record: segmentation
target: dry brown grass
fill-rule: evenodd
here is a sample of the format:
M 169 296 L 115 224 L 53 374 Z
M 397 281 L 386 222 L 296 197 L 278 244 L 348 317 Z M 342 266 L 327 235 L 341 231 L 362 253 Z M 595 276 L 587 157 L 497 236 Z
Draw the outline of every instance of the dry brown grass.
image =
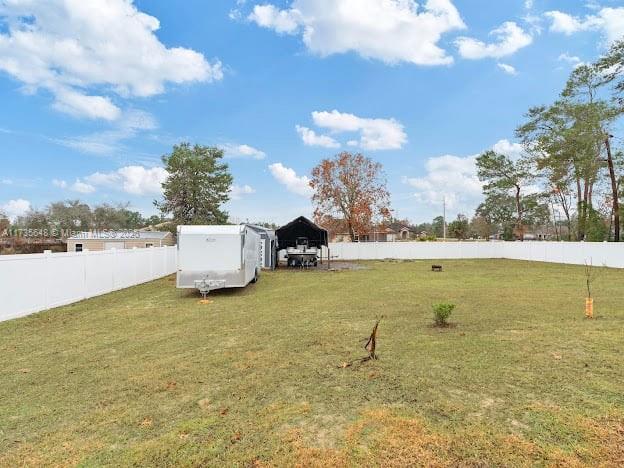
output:
M 499 435 L 488 432 L 486 427 L 478 426 L 451 433 L 437 432 L 429 427 L 419 418 L 411 418 L 399 415 L 388 409 L 372 409 L 364 412 L 362 416 L 346 430 L 340 449 L 328 449 L 305 445 L 303 432 L 300 428 L 288 431 L 283 440 L 290 448 L 277 454 L 266 466 L 335 467 L 364 466 L 402 467 L 411 466 L 434 467 L 456 467 L 503 466 L 527 467 L 536 465 L 554 467 L 583 467 L 587 466 L 614 467 L 624 466 L 624 418 L 595 420 L 585 418 L 576 422 L 574 429 L 582 433 L 582 442 L 571 451 L 563 451 L 557 447 L 542 447 L 517 434 Z

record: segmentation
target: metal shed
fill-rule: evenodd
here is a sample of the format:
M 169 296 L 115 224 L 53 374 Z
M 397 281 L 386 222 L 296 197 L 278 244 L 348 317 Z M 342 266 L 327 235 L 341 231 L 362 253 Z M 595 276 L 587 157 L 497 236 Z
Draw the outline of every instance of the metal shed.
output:
M 261 238 L 260 251 L 260 263 L 263 269 L 275 269 L 277 262 L 277 247 L 278 241 L 275 230 L 261 226 L 248 224 L 247 226 L 259 234 Z

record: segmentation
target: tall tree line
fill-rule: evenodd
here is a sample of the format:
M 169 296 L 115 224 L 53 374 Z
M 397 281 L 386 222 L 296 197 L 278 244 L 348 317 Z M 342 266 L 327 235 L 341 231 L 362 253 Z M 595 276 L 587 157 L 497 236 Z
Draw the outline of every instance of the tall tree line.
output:
M 35 209 L 16 219 L 12 227 L 19 229 L 29 229 L 60 233 L 72 231 L 136 229 L 162 223 L 166 220 L 160 216 L 143 217 L 140 212 L 129 209 L 129 204 L 121 204 L 113 205 L 104 203 L 92 207 L 79 200 L 53 202 L 43 209 Z M 9 223 L 5 222 L 5 228 L 9 228 Z
M 477 159 L 478 175 L 484 186 L 485 201 L 476 211 L 490 223 L 506 224 L 513 223 L 513 236 L 521 240 L 528 226 L 550 219 L 557 230 L 557 213 L 562 217 L 559 228 L 565 225 L 567 240 L 620 241 L 623 215 L 621 205 L 624 167 L 622 153 L 614 142 L 618 137 L 613 135 L 617 123 L 624 112 L 624 40 L 615 43 L 607 55 L 594 64 L 582 65 L 573 70 L 564 88 L 555 103 L 530 108 L 523 123 L 516 129 L 516 135 L 523 144 L 526 154 L 517 160 L 491 151 L 485 153 Z

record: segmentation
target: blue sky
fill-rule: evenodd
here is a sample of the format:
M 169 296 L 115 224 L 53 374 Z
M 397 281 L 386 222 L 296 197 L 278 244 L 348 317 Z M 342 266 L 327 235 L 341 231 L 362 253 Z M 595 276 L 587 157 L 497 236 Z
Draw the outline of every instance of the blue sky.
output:
M 529 106 L 552 102 L 575 64 L 596 59 L 614 39 L 624 34 L 624 3 L 620 1 L 535 1 L 431 0 L 418 5 L 408 0 L 288 0 L 238 1 L 92 0 L 0 0 L 0 209 L 14 216 L 57 200 L 79 198 L 91 204 L 126 201 L 145 214 L 153 214 L 160 181 L 166 176 L 159 158 L 179 141 L 224 147 L 236 183 L 228 209 L 234 219 L 282 222 L 311 211 L 306 178 L 317 161 L 343 150 L 359 151 L 384 164 L 396 216 L 427 222 L 440 213 L 442 197 L 447 197 L 451 217 L 460 211 L 471 216 L 481 197 L 474 169 L 474 155 L 491 148 L 517 156 L 513 133 Z

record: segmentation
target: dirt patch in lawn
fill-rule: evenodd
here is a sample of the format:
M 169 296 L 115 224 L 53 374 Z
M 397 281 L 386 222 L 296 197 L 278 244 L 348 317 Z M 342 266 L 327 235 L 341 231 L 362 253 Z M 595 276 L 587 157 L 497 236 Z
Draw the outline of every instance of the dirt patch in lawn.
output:
M 309 438 L 302 429 L 291 429 L 284 435 L 284 441 L 290 448 L 279 453 L 267 466 L 286 465 L 309 467 L 376 466 L 402 467 L 407 466 L 446 467 L 457 466 L 529 466 L 539 465 L 577 467 L 592 465 L 596 466 L 615 467 L 624 465 L 624 419 L 612 417 L 598 420 L 585 419 L 577 421 L 581 442 L 567 451 L 547 444 L 539 444 L 520 434 L 507 434 L 493 433 L 485 426 L 473 426 L 459 432 L 443 433 L 428 427 L 421 419 L 405 417 L 384 409 L 366 411 L 357 421 L 347 428 L 341 448 L 325 448 L 305 443 Z

